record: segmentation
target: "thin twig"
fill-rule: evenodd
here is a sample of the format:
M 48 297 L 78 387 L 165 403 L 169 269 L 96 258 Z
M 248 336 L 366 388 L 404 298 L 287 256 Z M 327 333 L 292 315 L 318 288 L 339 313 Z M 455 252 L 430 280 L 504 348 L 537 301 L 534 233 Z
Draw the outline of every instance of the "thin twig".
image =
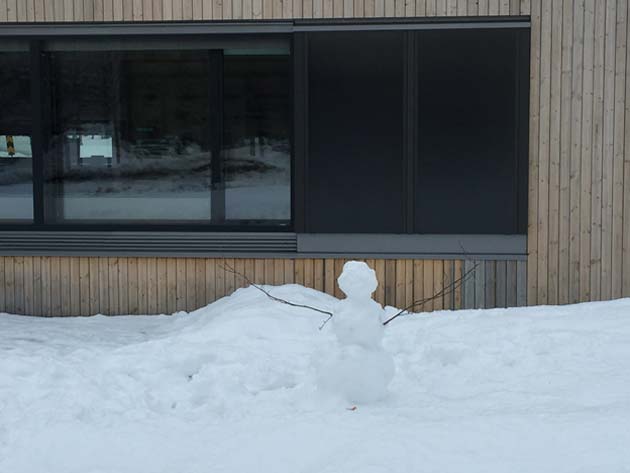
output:
M 384 322 L 383 325 L 387 325 L 392 321 L 417 306 L 421 307 L 425 305 L 426 303 L 453 292 L 463 284 L 472 274 L 476 269 L 479 263 L 476 263 L 471 269 L 465 272 L 462 276 L 443 288 L 432 296 L 415 301 L 411 304 L 404 308 Z
M 270 299 L 274 301 L 294 307 L 307 309 L 323 314 L 328 315 L 329 317 L 326 322 L 333 316 L 332 312 L 324 310 L 308 305 L 291 302 L 273 295 L 268 291 L 262 287 L 254 283 L 245 275 L 237 271 L 225 262 L 222 267 L 229 272 L 240 277 L 251 286 L 260 291 L 264 294 Z

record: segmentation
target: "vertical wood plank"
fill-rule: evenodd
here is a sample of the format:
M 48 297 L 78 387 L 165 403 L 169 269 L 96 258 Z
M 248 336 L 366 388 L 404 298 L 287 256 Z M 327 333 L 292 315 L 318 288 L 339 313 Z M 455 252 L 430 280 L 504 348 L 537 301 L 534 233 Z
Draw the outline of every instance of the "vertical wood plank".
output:
M 405 264 L 405 260 L 400 259 L 395 261 L 395 306 L 401 309 L 406 306 L 406 295 L 405 272 L 406 271 Z
M 496 281 L 495 285 L 496 289 L 495 294 L 495 307 L 503 308 L 507 307 L 507 261 L 496 261 Z
M 624 203 L 624 172 L 623 168 L 625 147 L 630 146 L 630 142 L 626 143 L 624 139 L 625 119 L 625 112 L 626 104 L 630 99 L 626 92 L 627 76 L 627 58 L 628 50 L 627 46 L 628 32 L 628 2 L 624 0 L 618 0 L 617 7 L 615 83 L 614 137 L 613 162 L 612 228 L 612 237 L 611 298 L 617 298 L 622 297 L 623 266 L 624 262 L 623 255 L 623 231 L 630 233 L 630 220 L 624 225 L 623 215 Z M 626 182 L 626 188 L 630 186 L 630 182 Z M 630 260 L 627 264 L 630 266 Z
M 33 310 L 32 314 L 35 315 L 40 316 L 44 315 L 42 308 L 42 294 L 43 290 L 42 279 L 41 257 L 32 257 L 33 267 Z M 3 287 L 2 282 L 0 279 L 0 291 Z M 2 304 L 0 301 L 0 311 L 2 311 Z M 3 264 L 0 262 L 0 266 Z M 0 269 L 0 273 L 3 271 Z
M 226 295 L 225 286 L 225 270 L 224 268 L 225 264 L 225 260 L 222 258 L 216 258 L 215 261 L 215 292 L 217 300 L 225 296 Z M 267 284 L 266 277 L 264 283 Z
M 547 234 L 548 242 L 547 253 L 547 303 L 558 304 L 559 254 L 560 197 L 560 142 L 561 120 L 562 28 L 562 1 L 552 2 L 550 39 L 551 43 L 550 87 L 550 95 L 549 122 L 550 126 L 549 135 L 548 175 Z
M 431 297 L 435 294 L 434 281 L 434 262 L 431 260 L 425 260 L 423 266 L 423 288 L 424 298 L 427 299 Z M 429 300 L 419 309 L 423 312 L 428 312 L 433 310 L 434 306 L 434 300 Z
M 583 91 L 581 158 L 580 213 L 580 277 L 579 281 L 581 301 L 587 301 L 590 297 L 590 263 L 591 233 L 591 171 L 592 135 L 594 93 L 594 49 L 595 27 L 594 14 L 595 2 L 591 0 L 586 0 L 584 8 L 584 48 Z M 528 274 L 532 269 L 528 267 Z
M 98 295 L 99 299 L 100 312 L 105 315 L 110 315 L 109 294 L 109 270 L 108 261 L 106 257 L 98 257 L 98 269 L 99 291 Z
M 196 289 L 196 284 L 195 279 L 196 275 L 195 260 L 194 258 L 184 258 L 185 270 L 185 276 L 184 280 L 185 288 L 185 309 L 188 313 L 198 308 L 196 305 L 197 300 Z M 234 282 L 234 277 L 232 279 Z
M 323 292 L 325 287 L 324 278 L 324 259 L 318 258 L 313 261 L 313 273 L 314 271 L 313 281 L 314 289 Z
M 138 259 L 134 257 L 132 258 L 127 258 L 127 269 L 128 291 L 127 299 L 128 303 L 128 310 L 129 314 L 137 315 L 140 314 L 139 289 L 140 281 L 139 282 Z
M 475 272 L 475 308 L 482 309 L 487 307 L 486 300 L 486 292 L 485 288 L 486 284 L 486 279 L 485 270 L 486 268 L 485 261 L 474 261 L 477 266 Z
M 216 263 L 214 259 L 210 258 L 205 260 L 206 284 L 206 298 L 209 303 L 217 300 L 216 291 L 216 271 L 215 267 Z
M 185 311 L 187 307 L 186 304 L 186 258 L 174 258 L 174 267 L 176 281 L 175 286 L 175 311 Z
M 146 259 L 147 277 L 147 314 L 158 314 L 160 311 L 158 306 L 159 302 L 158 283 L 157 266 L 157 258 L 151 257 Z
M 442 293 L 444 288 L 444 260 L 434 260 L 433 265 L 434 266 L 433 273 L 434 280 L 433 285 L 433 290 L 435 295 Z M 444 295 L 442 294 L 437 297 L 433 302 L 433 310 L 442 310 L 444 307 Z
M 113 13 L 114 21 L 122 21 L 123 19 L 123 0 L 113 0 Z
M 529 274 L 528 284 L 529 304 L 533 305 L 537 304 L 538 286 L 538 209 L 539 153 L 540 117 L 540 73 L 541 39 L 540 16 L 541 0 L 532 0 L 531 24 L 530 83 L 529 156 L 528 201 L 528 237 L 527 241 Z
M 99 286 L 98 268 L 99 266 L 97 257 L 89 257 L 89 300 L 90 312 L 92 315 L 100 313 Z M 52 258 L 47 258 L 49 265 Z M 50 277 L 47 279 L 50 280 Z
M 513 307 L 517 306 L 517 262 L 510 260 L 506 262 L 506 284 L 505 307 Z
M 5 309 L 7 313 L 15 314 L 15 285 L 14 262 L 14 257 L 4 257 L 4 273 L 5 283 L 4 287 L 5 291 L 4 293 L 5 299 Z
M 605 300 L 612 298 L 612 272 L 613 256 L 612 252 L 613 234 L 614 150 L 615 124 L 615 101 L 616 65 L 617 59 L 616 54 L 617 0 L 608 0 L 605 16 L 605 37 L 604 80 L 604 110 L 603 133 L 602 178 L 601 211 L 601 264 L 600 299 Z
M 404 277 L 405 293 L 404 308 L 412 305 L 414 301 L 414 296 L 413 292 L 414 288 L 414 273 L 413 260 L 407 259 L 405 262 L 405 272 Z
M 115 257 L 107 258 L 108 270 L 108 284 L 107 282 L 109 301 L 108 300 L 109 310 L 112 315 L 118 315 L 122 313 L 119 304 L 119 258 Z
M 6 306 L 6 294 L 7 292 L 5 274 L 5 263 L 6 257 L 0 257 L 0 313 L 5 312 L 9 312 Z
M 630 75 L 630 48 L 626 48 L 627 55 L 626 59 L 626 91 L 624 128 L 625 128 L 624 140 L 625 144 L 624 151 L 623 174 L 623 186 L 624 190 L 623 201 L 623 222 L 622 263 L 622 297 L 630 297 L 630 188 L 630 88 L 630 80 L 627 79 Z M 630 21 L 627 17 L 626 23 L 627 23 L 626 37 L 630 39 Z
M 527 275 L 528 269 L 526 261 L 519 261 L 515 264 L 517 264 L 517 306 L 523 306 L 527 305 L 527 292 L 528 288 L 527 283 Z
M 148 278 L 147 257 L 137 258 L 138 282 L 138 313 L 144 315 L 148 314 Z
M 475 293 L 476 295 L 475 286 L 476 276 L 475 274 L 477 269 L 474 262 L 470 260 L 464 260 L 464 273 L 466 274 L 466 278 L 463 284 L 463 308 L 468 309 L 472 309 L 476 307 L 475 300 Z
M 163 20 L 163 9 L 162 0 L 152 0 L 152 19 L 158 21 Z M 164 309 L 161 310 L 164 311 Z M 205 7 L 205 3 L 204 4 Z
M 51 257 L 50 262 L 51 299 L 51 315 L 56 316 L 62 315 L 62 294 L 61 285 L 60 262 L 60 257 Z M 13 268 L 9 274 L 13 277 Z M 8 293 L 11 294 L 12 290 Z
M 14 312 L 17 314 L 24 315 L 25 297 L 24 272 L 24 257 L 19 256 L 14 258 L 14 286 L 15 300 L 14 302 L 15 308 Z
M 454 260 L 454 281 L 459 281 L 456 286 L 454 294 L 453 309 L 457 310 L 463 308 L 463 294 L 464 282 L 462 278 L 464 277 L 463 270 L 464 272 L 464 265 L 462 260 Z
M 485 272 L 484 288 L 485 292 L 485 308 L 496 308 L 496 261 L 484 261 Z
M 128 265 L 128 258 L 119 258 L 117 267 L 118 271 L 118 296 L 119 312 L 122 314 L 130 314 L 129 305 L 129 288 Z
M 590 294 L 591 300 L 601 300 L 601 280 L 602 260 L 601 256 L 602 244 L 602 182 L 604 143 L 603 131 L 605 110 L 604 109 L 605 67 L 605 48 L 606 2 L 597 1 L 595 5 L 594 71 L 594 91 L 592 140 L 593 144 L 591 159 L 591 219 Z
M 394 306 L 396 305 L 396 260 L 389 259 L 385 261 L 385 302 L 387 305 Z
M 583 97 L 582 92 L 583 88 L 584 42 L 584 0 L 574 0 L 573 5 L 573 31 L 572 46 L 571 121 L 571 147 L 569 184 L 570 190 L 570 204 L 569 227 L 570 237 L 568 241 L 569 251 L 569 283 L 568 295 L 570 303 L 577 303 L 580 298 L 580 203 L 581 187 L 582 123 Z
M 293 270 L 295 271 L 293 275 L 293 280 L 296 284 L 300 284 L 304 286 L 304 266 L 305 260 L 303 259 L 296 259 L 293 264 Z
M 295 268 L 295 260 L 291 259 L 286 259 L 283 261 L 284 265 L 284 284 L 293 284 L 295 281 L 295 276 L 294 272 Z
M 569 287 L 570 217 L 570 171 L 572 144 L 571 140 L 572 118 L 571 112 L 572 98 L 572 60 L 573 18 L 573 0 L 566 0 L 562 4 L 561 67 L 561 87 L 559 158 L 559 196 L 558 249 L 558 302 L 566 304 L 569 299 Z
M 334 296 L 335 291 L 334 270 L 334 259 L 324 259 L 324 292 L 330 295 Z
M 541 30 L 540 101 L 539 161 L 538 174 L 538 258 L 537 297 L 538 303 L 544 304 L 548 303 L 549 275 L 549 215 L 550 193 L 549 176 L 551 117 L 551 85 L 552 29 L 552 7 L 551 2 L 542 1 Z
M 413 260 L 413 298 L 415 302 L 422 300 L 424 297 L 424 266 L 422 260 Z
M 200 258 L 195 258 L 195 275 L 196 295 L 197 299 L 195 304 L 197 308 L 205 307 L 209 303 L 206 292 L 206 276 L 205 263 L 204 259 Z

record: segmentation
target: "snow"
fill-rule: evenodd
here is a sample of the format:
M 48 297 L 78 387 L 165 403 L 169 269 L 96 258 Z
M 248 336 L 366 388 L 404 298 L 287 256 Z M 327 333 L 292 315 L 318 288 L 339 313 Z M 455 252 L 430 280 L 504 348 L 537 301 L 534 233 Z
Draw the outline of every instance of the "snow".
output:
M 541 307 L 413 314 L 398 318 L 384 329 L 384 349 L 395 358 L 396 372 L 385 400 L 354 406 L 317 388 L 315 361 L 337 342 L 331 324 L 318 331 L 325 315 L 276 303 L 249 287 L 197 311 L 166 316 L 51 319 L 0 315 L 0 472 L 120 473 L 203 472 L 344 472 L 485 472 L 622 473 L 630 470 L 630 299 L 559 307 Z M 333 297 L 295 285 L 267 288 L 277 296 L 332 311 L 339 302 Z
M 346 294 L 346 298 L 336 303 L 333 309 L 333 316 L 330 321 L 336 340 L 315 362 L 318 388 L 323 391 L 340 397 L 351 403 L 371 403 L 385 398 L 388 394 L 388 387 L 394 375 L 395 368 L 392 355 L 383 349 L 383 342 L 385 313 L 381 305 L 374 301 L 371 297 L 378 284 L 375 272 L 365 262 L 349 261 L 344 264 L 343 270 L 338 279 L 339 288 Z

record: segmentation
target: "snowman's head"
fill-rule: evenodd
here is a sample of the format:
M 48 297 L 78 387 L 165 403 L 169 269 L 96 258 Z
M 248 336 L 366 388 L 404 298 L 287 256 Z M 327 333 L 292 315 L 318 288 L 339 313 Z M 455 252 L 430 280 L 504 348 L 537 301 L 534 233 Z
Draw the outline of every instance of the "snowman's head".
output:
M 341 290 L 345 293 L 348 298 L 370 298 L 372 293 L 375 291 L 378 285 L 378 281 L 374 270 L 369 267 L 365 262 L 350 261 L 344 264 L 343 270 L 338 279 L 338 283 Z

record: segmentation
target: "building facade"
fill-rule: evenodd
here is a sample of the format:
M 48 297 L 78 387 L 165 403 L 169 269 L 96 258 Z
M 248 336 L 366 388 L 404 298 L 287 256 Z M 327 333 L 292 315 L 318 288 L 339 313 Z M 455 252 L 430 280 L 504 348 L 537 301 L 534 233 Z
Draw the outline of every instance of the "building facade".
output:
M 57 0 L 0 0 L 0 311 L 36 315 L 143 314 L 192 310 L 247 284 L 234 271 L 262 284 L 300 283 L 339 296 L 336 280 L 345 259 L 363 259 L 376 270 L 380 285 L 375 297 L 382 303 L 401 307 L 438 293 L 463 277 L 463 283 L 425 304 L 425 310 L 573 303 L 630 296 L 630 97 L 628 0 Z

